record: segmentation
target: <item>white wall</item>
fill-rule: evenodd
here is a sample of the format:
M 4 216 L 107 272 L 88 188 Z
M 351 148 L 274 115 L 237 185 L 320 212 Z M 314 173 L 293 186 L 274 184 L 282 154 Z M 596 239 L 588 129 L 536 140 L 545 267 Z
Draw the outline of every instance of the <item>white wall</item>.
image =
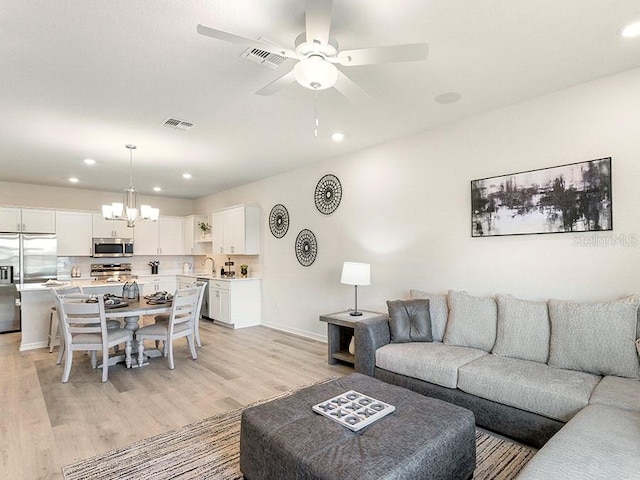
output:
M 611 299 L 640 290 L 638 231 L 640 224 L 640 69 L 635 69 L 412 137 L 273 177 L 195 201 L 196 213 L 210 214 L 213 210 L 240 203 L 258 203 L 264 209 L 262 270 L 263 284 L 263 323 L 318 338 L 326 337 L 325 325 L 317 321 L 320 314 L 353 307 L 353 287 L 339 284 L 342 261 L 370 262 L 372 267 L 372 286 L 359 288 L 359 308 L 386 311 L 386 299 L 406 298 L 411 287 L 437 292 L 461 288 L 473 294 L 509 293 L 528 299 L 560 298 L 581 301 Z M 470 180 L 612 156 L 614 232 L 470 238 Z M 316 183 L 325 172 L 338 175 L 344 189 L 342 202 L 336 213 L 325 217 L 314 208 L 313 194 Z M 317 261 L 307 269 L 298 264 L 293 251 L 296 234 L 307 227 L 317 235 L 319 248 Z M 268 231 L 267 215 L 275 203 L 284 203 L 292 217 L 289 231 L 283 239 L 275 239 Z
M 101 205 L 122 200 L 122 192 L 109 192 L 86 190 L 75 188 L 65 188 L 0 181 L 0 205 L 25 207 L 101 211 Z M 148 203 L 160 210 L 161 215 L 178 216 L 192 215 L 194 204 L 192 200 L 178 199 L 159 196 L 141 196 L 139 197 L 140 203 Z

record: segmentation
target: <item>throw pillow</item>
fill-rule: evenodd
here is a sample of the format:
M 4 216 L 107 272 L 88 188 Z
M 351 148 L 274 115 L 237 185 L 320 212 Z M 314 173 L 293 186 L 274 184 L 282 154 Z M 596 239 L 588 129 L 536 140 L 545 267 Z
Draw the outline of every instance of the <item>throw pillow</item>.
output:
M 447 294 L 434 294 L 416 290 L 410 290 L 410 297 L 413 299 L 429 299 L 429 308 L 433 341 L 442 342 L 444 336 L 448 315 Z
M 633 378 L 640 378 L 640 363 L 635 346 L 637 323 L 637 312 L 640 301 L 638 297 L 633 296 L 618 301 L 590 304 L 556 300 L 549 300 L 549 311 L 551 323 L 551 335 L 549 365 L 555 367 L 583 371 L 600 375 L 610 375 Z
M 443 341 L 448 345 L 476 348 L 488 352 L 492 350 L 496 338 L 497 318 L 497 308 L 496 301 L 492 298 L 484 298 L 472 296 L 462 292 L 449 290 L 449 317 Z
M 429 300 L 425 299 L 415 299 L 404 301 L 400 300 L 392 301 L 387 301 L 389 316 L 389 321 L 391 340 L 392 343 L 420 342 L 432 342 L 431 323 L 429 309 Z
M 498 307 L 497 332 L 495 345 L 492 353 L 505 357 L 515 358 L 543 363 L 547 363 L 549 355 L 550 329 L 550 323 L 547 302 L 535 302 L 516 298 L 510 295 L 497 294 L 496 298 Z

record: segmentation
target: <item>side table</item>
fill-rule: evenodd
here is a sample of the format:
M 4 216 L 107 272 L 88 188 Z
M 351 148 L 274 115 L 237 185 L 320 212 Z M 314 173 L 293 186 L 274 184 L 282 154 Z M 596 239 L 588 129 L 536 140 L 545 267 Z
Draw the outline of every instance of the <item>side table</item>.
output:
M 363 314 L 360 316 L 351 316 L 349 311 L 338 312 L 334 313 L 320 315 L 319 320 L 327 323 L 328 359 L 328 364 L 334 364 L 340 361 L 352 365 L 355 363 L 355 357 L 349 351 L 349 344 L 354 334 L 355 323 L 362 320 L 382 316 L 386 317 L 388 314 L 372 311 L 360 310 Z

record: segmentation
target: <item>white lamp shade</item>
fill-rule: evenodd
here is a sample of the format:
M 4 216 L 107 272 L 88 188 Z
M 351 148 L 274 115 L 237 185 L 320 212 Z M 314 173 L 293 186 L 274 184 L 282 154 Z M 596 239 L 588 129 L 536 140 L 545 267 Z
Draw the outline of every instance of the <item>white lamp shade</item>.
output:
M 356 285 L 360 286 L 365 285 L 370 285 L 370 264 L 353 262 L 344 262 L 342 272 L 341 283 L 351 285 Z
M 332 87 L 336 82 L 338 78 L 338 70 L 333 64 L 316 55 L 311 56 L 298 62 L 294 67 L 294 77 L 299 84 L 307 88 L 314 90 L 320 90 Z

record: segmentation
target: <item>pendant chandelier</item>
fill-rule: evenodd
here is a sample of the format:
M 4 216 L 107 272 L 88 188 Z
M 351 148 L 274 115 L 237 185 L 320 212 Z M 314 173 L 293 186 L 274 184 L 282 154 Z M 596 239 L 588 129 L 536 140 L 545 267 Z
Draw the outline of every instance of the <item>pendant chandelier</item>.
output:
M 102 206 L 102 212 L 105 219 L 110 220 L 119 220 L 126 221 L 128 227 L 133 228 L 138 218 L 147 221 L 157 221 L 159 216 L 159 209 L 146 205 L 138 206 L 137 192 L 134 187 L 133 180 L 133 173 L 132 158 L 133 152 L 137 147 L 131 144 L 127 144 L 125 148 L 129 149 L 130 157 L 130 176 L 129 187 L 124 190 L 122 203 L 114 203 Z

